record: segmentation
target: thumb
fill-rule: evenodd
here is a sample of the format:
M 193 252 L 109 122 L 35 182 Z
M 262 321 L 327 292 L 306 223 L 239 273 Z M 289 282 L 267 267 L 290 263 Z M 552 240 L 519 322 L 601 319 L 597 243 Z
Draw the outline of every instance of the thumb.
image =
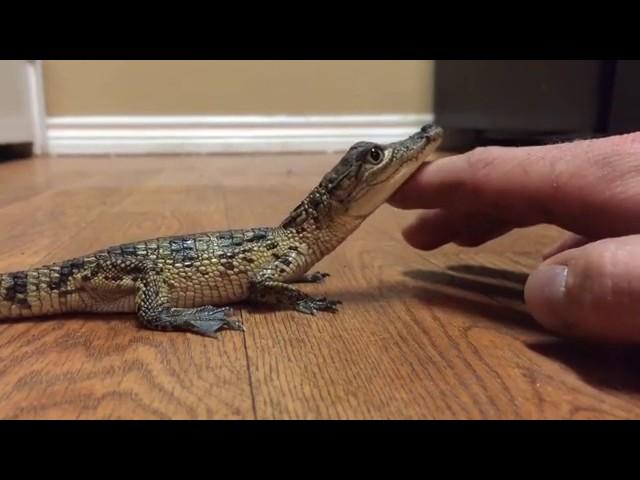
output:
M 551 330 L 564 335 L 599 341 L 618 343 L 640 343 L 640 234 L 594 242 L 581 247 L 565 251 L 550 258 L 531 274 L 525 286 L 525 301 L 530 312 L 539 323 Z

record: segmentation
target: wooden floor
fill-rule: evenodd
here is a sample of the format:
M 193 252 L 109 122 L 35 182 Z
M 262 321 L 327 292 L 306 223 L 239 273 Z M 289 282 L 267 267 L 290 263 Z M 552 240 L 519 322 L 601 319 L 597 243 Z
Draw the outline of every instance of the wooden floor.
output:
M 576 344 L 552 337 L 537 327 L 522 306 L 522 285 L 544 249 L 559 238 L 559 230 L 543 227 L 519 231 L 478 249 L 446 247 L 430 254 L 413 250 L 402 241 L 398 231 L 413 215 L 384 206 L 332 255 L 317 267 L 332 274 L 325 285 L 307 286 L 306 290 L 344 300 L 341 312 L 313 317 L 289 312 L 259 312 L 243 307 L 237 313 L 248 328 L 246 333 L 225 332 L 216 340 L 187 334 L 153 332 L 140 329 L 132 316 L 75 316 L 0 325 L 0 418 L 286 419 L 391 419 L 640 418 L 640 352 L 636 349 L 615 349 Z M 158 236 L 232 227 L 271 225 L 280 221 L 337 159 L 329 155 L 121 158 L 59 158 L 0 162 L 0 271 L 20 269 L 93 251 L 112 244 Z

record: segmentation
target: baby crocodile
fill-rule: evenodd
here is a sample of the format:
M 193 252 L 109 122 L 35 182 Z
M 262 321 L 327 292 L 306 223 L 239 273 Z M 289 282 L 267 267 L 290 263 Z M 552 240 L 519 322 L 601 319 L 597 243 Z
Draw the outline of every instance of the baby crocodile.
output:
M 335 249 L 406 180 L 437 147 L 442 139 L 442 129 L 434 125 L 427 125 L 406 139 L 385 145 L 366 142 L 355 143 L 320 182 L 278 227 L 242 229 L 166 237 L 114 246 L 88 255 L 33 269 L 0 275 L 0 319 L 12 319 L 80 312 L 135 312 L 142 326 L 153 330 L 184 331 L 213 337 L 221 329 L 244 330 L 242 324 L 232 318 L 230 304 L 241 301 L 246 301 L 293 309 L 306 314 L 314 314 L 319 311 L 337 311 L 339 301 L 312 297 L 293 287 L 291 283 L 321 282 L 328 274 L 319 272 L 307 273 L 312 266 Z

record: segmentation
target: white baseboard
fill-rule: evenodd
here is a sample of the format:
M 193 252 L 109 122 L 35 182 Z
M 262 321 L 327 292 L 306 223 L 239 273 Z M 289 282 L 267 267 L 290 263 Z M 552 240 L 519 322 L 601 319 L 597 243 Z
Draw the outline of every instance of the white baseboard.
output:
M 50 117 L 47 121 L 47 152 L 53 155 L 211 154 L 220 153 L 281 152 L 330 152 L 341 151 L 358 141 L 364 140 L 384 143 L 398 140 L 414 132 L 424 124 L 433 121 L 433 114 L 385 114 L 380 115 L 282 116 L 98 116 Z
M 33 150 L 34 154 L 39 155 L 47 151 L 47 147 L 46 143 L 47 139 L 46 112 L 44 90 L 44 84 L 42 66 L 42 60 L 29 60 L 27 63 L 27 75 L 29 90 L 31 113 L 33 129 Z

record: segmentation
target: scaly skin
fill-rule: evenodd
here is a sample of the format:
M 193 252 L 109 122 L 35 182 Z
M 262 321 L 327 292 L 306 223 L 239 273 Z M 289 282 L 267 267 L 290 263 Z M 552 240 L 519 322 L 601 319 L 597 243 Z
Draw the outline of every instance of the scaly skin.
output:
M 293 287 L 291 283 L 321 282 L 328 274 L 318 272 L 307 273 L 311 267 L 339 246 L 369 215 L 375 211 L 439 144 L 443 132 L 436 126 L 425 126 L 421 131 L 402 141 L 384 145 L 362 142 L 355 144 L 337 164 L 278 227 L 258 228 L 167 237 L 125 244 L 66 261 L 25 271 L 0 274 L 0 319 L 12 319 L 84 312 L 94 313 L 135 312 L 141 324 L 150 329 L 170 331 L 182 330 L 209 336 L 224 328 L 242 330 L 242 325 L 230 316 L 230 304 L 246 301 L 293 309 L 306 314 L 314 314 L 319 311 L 336 311 L 339 301 L 312 297 Z

